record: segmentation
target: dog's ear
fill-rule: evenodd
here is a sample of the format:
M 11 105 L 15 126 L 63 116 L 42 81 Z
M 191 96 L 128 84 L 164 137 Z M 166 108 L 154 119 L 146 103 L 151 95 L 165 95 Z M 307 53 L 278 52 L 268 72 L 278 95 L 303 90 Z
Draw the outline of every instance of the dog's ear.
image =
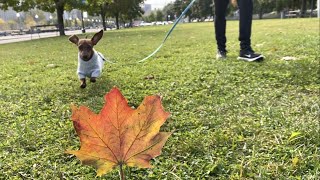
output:
M 70 41 L 75 44 L 78 45 L 79 39 L 76 35 L 72 35 L 74 36 L 69 37 L 69 41 Z
M 94 46 L 95 45 L 96 45 L 102 37 L 103 35 L 103 30 L 100 31 L 93 36 L 91 40 Z

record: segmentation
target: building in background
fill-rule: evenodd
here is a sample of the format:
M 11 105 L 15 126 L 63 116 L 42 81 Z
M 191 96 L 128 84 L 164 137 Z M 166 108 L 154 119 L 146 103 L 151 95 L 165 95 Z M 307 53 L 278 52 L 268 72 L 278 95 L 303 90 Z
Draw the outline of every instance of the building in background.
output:
M 144 15 L 150 15 L 150 14 L 152 10 L 152 5 L 150 4 L 144 4 L 143 7 L 144 13 L 145 11 Z

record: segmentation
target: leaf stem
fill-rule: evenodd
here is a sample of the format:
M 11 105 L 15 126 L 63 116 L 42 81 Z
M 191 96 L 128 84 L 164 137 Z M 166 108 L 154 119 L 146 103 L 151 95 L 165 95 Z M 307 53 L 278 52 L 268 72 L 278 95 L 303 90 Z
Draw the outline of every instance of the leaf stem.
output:
M 120 180 L 125 180 L 125 177 L 123 169 L 123 165 L 121 163 L 119 168 L 121 168 L 119 170 Z

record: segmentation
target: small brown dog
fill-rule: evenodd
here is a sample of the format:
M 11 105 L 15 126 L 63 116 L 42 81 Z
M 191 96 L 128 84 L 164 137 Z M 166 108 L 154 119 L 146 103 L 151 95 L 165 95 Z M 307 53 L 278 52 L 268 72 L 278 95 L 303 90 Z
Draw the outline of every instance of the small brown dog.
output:
M 96 82 L 96 78 L 100 76 L 101 75 L 105 59 L 102 54 L 98 52 L 93 48 L 99 41 L 102 38 L 103 34 L 103 30 L 101 30 L 92 37 L 92 39 L 80 39 L 75 35 L 71 36 L 68 41 L 70 41 L 78 46 L 79 53 L 78 54 L 78 66 L 77 73 L 79 78 L 81 82 L 81 88 L 85 88 L 86 86 L 86 77 L 90 78 L 90 82 Z

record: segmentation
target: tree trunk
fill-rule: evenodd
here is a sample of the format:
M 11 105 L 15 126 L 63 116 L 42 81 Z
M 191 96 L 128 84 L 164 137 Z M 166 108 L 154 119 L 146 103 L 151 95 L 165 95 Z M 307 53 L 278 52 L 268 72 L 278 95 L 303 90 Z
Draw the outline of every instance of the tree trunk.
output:
M 56 2 L 56 8 L 57 12 L 58 24 L 59 32 L 60 36 L 64 36 L 65 35 L 64 26 L 63 16 L 64 10 L 64 3 L 58 2 Z
M 103 27 L 104 31 L 108 30 L 107 29 L 106 23 L 106 19 L 105 15 L 102 15 Z
M 119 13 L 116 13 L 115 16 L 116 21 L 116 25 L 117 29 L 120 29 L 119 22 Z
M 311 18 L 313 14 L 313 10 L 314 6 L 313 8 L 314 2 L 314 0 L 311 0 L 311 5 L 310 3 L 311 8 L 310 6 L 311 12 L 310 11 L 310 16 Z
M 308 0 L 302 0 L 301 8 L 301 12 L 300 17 L 305 17 L 306 15 L 306 6 L 307 2 L 306 1 Z
M 317 0 L 317 9 L 318 9 L 317 13 L 317 17 L 320 18 L 320 0 Z
M 101 12 L 101 14 L 103 26 L 104 31 L 108 30 L 107 29 L 106 24 L 106 13 L 102 5 L 101 10 L 100 14 Z
M 263 8 L 261 4 L 261 7 L 259 9 L 259 19 L 262 19 L 263 17 Z

